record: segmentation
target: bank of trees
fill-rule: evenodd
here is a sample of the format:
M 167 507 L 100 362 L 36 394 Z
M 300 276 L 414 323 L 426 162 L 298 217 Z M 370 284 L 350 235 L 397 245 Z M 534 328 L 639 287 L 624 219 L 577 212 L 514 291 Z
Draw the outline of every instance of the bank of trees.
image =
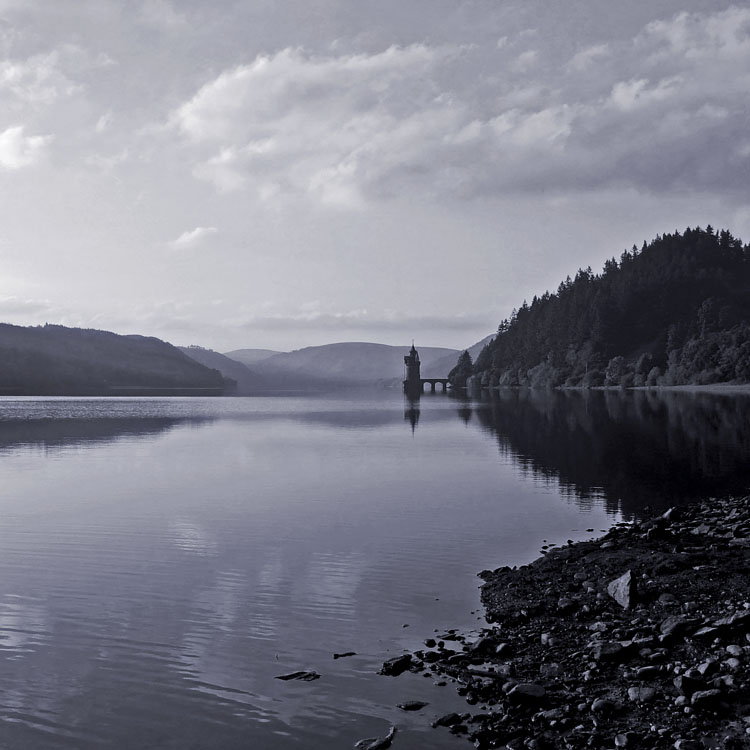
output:
M 562 386 L 621 386 L 721 382 L 750 382 L 750 248 L 727 231 L 716 232 L 709 226 L 664 235 L 607 261 L 599 275 L 586 268 L 561 283 L 555 293 L 546 292 L 513 312 L 512 316 L 500 323 L 496 338 L 478 356 L 472 371 L 488 385 Z

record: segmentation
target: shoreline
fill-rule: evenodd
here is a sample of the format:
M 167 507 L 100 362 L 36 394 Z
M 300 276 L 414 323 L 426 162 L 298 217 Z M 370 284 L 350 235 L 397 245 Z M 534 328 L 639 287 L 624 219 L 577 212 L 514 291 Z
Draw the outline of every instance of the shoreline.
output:
M 380 673 L 395 676 L 407 670 L 433 677 L 437 686 L 453 686 L 467 701 L 467 712 L 437 717 L 431 724 L 471 740 L 477 748 L 673 748 L 691 750 L 750 747 L 750 496 L 723 500 L 705 500 L 641 522 L 616 524 L 602 537 L 557 548 L 528 565 L 482 572 L 482 598 L 488 624 L 473 642 L 453 630 L 425 640 L 425 648 L 386 661 Z
M 711 384 L 658 385 L 654 386 L 632 386 L 625 388 L 618 386 L 594 386 L 590 387 L 578 386 L 554 386 L 547 388 L 534 388 L 530 386 L 507 385 L 489 386 L 480 386 L 479 391 L 528 390 L 543 390 L 585 392 L 595 391 L 610 392 L 683 392 L 694 393 L 739 394 L 750 393 L 750 383 L 715 383 Z M 464 387 L 468 394 L 472 388 Z

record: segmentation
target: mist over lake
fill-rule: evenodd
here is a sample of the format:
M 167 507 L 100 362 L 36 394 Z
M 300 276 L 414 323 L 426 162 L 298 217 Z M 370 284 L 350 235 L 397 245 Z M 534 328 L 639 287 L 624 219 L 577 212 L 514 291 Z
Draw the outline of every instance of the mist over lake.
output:
M 303 748 L 349 747 L 361 737 L 380 736 L 397 723 L 399 748 L 454 747 L 460 740 L 428 729 L 431 718 L 461 705 L 456 694 L 413 674 L 395 680 L 375 674 L 384 659 L 418 645 L 435 630 L 481 625 L 476 573 L 483 569 L 524 564 L 538 556 L 542 545 L 589 538 L 617 521 L 637 517 L 647 505 L 676 504 L 698 495 L 727 494 L 747 485 L 750 432 L 746 418 L 748 398 L 668 393 L 503 391 L 481 403 L 427 395 L 411 403 L 399 393 L 350 394 L 338 397 L 228 399 L 0 399 L 2 542 L 0 549 L 0 653 L 3 675 L 0 744 L 9 747 L 58 748 L 144 747 Z M 314 682 L 283 682 L 274 677 L 299 670 L 314 670 L 322 676 Z M 395 704 L 417 697 L 431 703 L 418 715 L 404 714 Z M 333 653 L 357 652 L 334 661 Z

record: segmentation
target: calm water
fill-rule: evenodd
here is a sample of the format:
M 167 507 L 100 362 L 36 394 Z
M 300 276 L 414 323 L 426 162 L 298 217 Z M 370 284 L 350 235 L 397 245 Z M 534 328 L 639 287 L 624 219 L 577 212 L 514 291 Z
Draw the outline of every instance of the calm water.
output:
M 179 399 L 0 399 L 0 746 L 11 748 L 346 748 L 362 737 L 381 735 L 395 722 L 399 727 L 398 748 L 455 747 L 463 742 L 428 727 L 432 717 L 462 706 L 454 692 L 413 674 L 394 679 L 375 675 L 383 659 L 417 645 L 436 628 L 479 626 L 477 570 L 533 560 L 542 544 L 584 538 L 618 520 L 697 495 L 743 491 L 750 482 L 749 399 L 641 394 L 556 394 L 509 392 L 483 403 L 461 402 L 439 395 L 408 405 L 398 393 L 339 398 Z M 274 676 L 301 669 L 315 669 L 323 678 L 311 683 L 278 681 Z M 421 714 L 404 714 L 394 704 L 417 697 L 431 703 Z M 333 661 L 333 652 L 356 651 L 358 655 Z

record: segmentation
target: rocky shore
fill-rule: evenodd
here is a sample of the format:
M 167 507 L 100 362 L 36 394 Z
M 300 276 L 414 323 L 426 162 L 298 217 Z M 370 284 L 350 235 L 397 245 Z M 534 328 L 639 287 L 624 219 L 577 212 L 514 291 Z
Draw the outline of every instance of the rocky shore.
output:
M 386 661 L 380 673 L 395 676 L 407 670 L 433 675 L 436 685 L 456 687 L 468 704 L 466 713 L 442 716 L 432 726 L 467 738 L 478 748 L 679 748 L 750 748 L 750 496 L 677 508 L 651 520 L 615 526 L 602 538 L 555 549 L 528 566 L 483 572 L 482 596 L 489 625 L 472 642 L 454 630 L 425 639 L 425 648 Z

